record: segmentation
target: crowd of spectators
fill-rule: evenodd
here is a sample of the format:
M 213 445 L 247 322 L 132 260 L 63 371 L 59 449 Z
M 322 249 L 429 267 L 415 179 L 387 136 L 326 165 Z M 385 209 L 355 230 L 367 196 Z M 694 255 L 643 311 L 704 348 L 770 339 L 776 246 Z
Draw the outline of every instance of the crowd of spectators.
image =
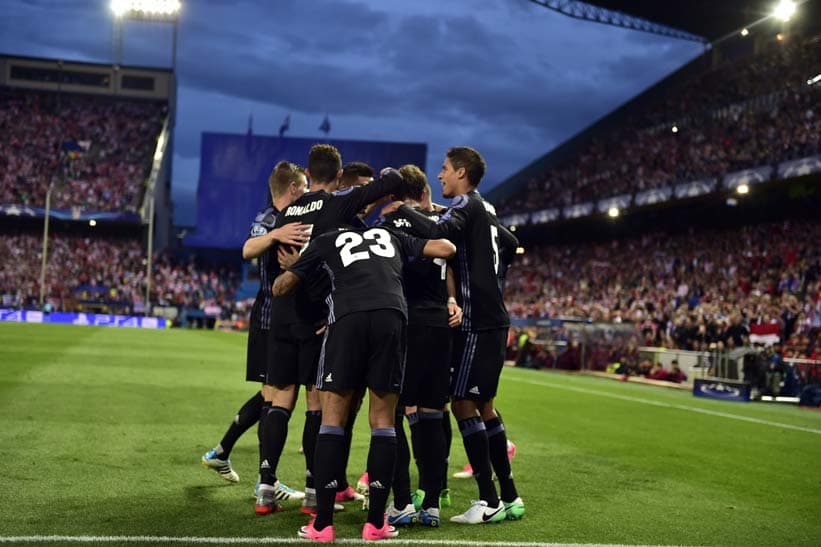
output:
M 44 207 L 49 184 L 55 183 L 51 206 L 56 209 L 73 209 L 100 211 L 137 212 L 166 109 L 163 103 L 61 93 L 0 88 L 0 132 L 3 136 L 3 145 L 0 149 L 0 203 Z
M 641 337 L 632 343 L 637 352 L 638 345 L 696 350 L 731 349 L 757 341 L 765 343 L 783 342 L 787 356 L 816 358 L 821 351 L 821 250 L 821 221 L 791 221 L 723 230 L 690 229 L 686 233 L 672 234 L 658 232 L 602 244 L 535 247 L 519 258 L 508 274 L 505 296 L 512 318 L 569 318 L 636 325 Z
M 526 189 L 498 204 L 502 215 L 584 203 L 617 195 L 634 194 L 645 190 L 716 177 L 742 169 L 768 165 L 821 153 L 821 115 L 816 111 L 821 101 L 821 85 L 807 86 L 807 79 L 816 74 L 821 63 L 821 36 L 811 40 L 798 42 L 777 42 L 771 50 L 741 61 L 729 62 L 683 82 L 665 98 L 650 105 L 613 131 L 596 136 L 571 158 L 529 181 Z
M 145 309 L 146 254 L 140 240 L 53 234 L 49 241 L 46 274 L 46 296 L 51 309 L 71 311 L 90 305 L 103 311 L 125 310 L 138 313 Z M 155 305 L 204 310 L 219 308 L 219 314 L 228 313 L 233 309 L 234 294 L 239 284 L 239 273 L 237 268 L 226 265 L 217 265 L 194 259 L 177 259 L 169 254 L 158 254 L 154 259 L 152 268 L 151 303 Z M 0 235 L 0 255 L 5 258 L 0 266 L 0 295 L 3 307 L 39 309 L 40 277 L 42 254 L 42 239 L 38 234 Z

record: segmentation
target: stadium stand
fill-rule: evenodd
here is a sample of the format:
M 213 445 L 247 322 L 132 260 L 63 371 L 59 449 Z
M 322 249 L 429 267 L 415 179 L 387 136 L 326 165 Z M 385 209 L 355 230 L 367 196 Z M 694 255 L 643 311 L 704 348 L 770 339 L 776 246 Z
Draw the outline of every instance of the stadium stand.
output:
M 575 153 L 555 165 L 529 178 L 524 191 L 513 194 L 498 202 L 501 215 L 567 207 L 615 196 L 634 196 L 640 192 L 696 181 L 719 178 L 728 173 L 761 166 L 774 166 L 783 161 L 815 156 L 821 153 L 821 118 L 816 111 L 821 98 L 821 85 L 807 85 L 808 75 L 814 75 L 821 61 L 821 38 L 815 35 L 809 39 L 773 40 L 763 52 L 738 59 L 730 59 L 693 74 L 630 115 L 613 129 L 594 133 Z
M 747 342 L 762 325 L 773 325 L 776 340 L 785 342 L 821 326 L 821 225 L 815 220 L 759 225 L 721 231 L 694 229 L 682 234 L 670 235 L 663 232 L 651 232 L 637 238 L 600 244 L 534 247 L 513 264 L 506 285 L 506 297 L 511 315 L 518 318 L 559 318 L 582 319 L 598 322 L 633 322 L 642 333 L 644 345 L 693 350 L 703 350 L 716 343 L 733 347 Z M 746 334 L 742 337 L 733 333 L 742 319 Z
M 115 211 L 136 213 L 142 199 L 153 153 L 167 108 L 163 102 L 7 88 L 0 88 L 0 131 L 4 136 L 3 146 L 0 150 L 0 203 L 44 207 L 49 183 L 57 184 L 52 200 L 52 207 L 56 209 L 78 208 L 85 211 Z
M 80 235 L 61 233 L 51 237 L 46 272 L 46 293 L 50 310 L 75 311 L 94 311 L 106 313 L 144 313 L 146 251 L 138 239 Z M 234 294 L 239 283 L 239 269 L 228 264 L 216 264 L 190 258 L 176 257 L 170 252 L 155 255 L 150 300 L 158 306 L 178 308 L 178 316 L 188 309 L 196 316 L 211 315 L 229 317 L 234 309 Z M 7 258 L 0 268 L 0 297 L 4 308 L 38 309 L 42 239 L 38 233 L 0 234 L 0 254 Z

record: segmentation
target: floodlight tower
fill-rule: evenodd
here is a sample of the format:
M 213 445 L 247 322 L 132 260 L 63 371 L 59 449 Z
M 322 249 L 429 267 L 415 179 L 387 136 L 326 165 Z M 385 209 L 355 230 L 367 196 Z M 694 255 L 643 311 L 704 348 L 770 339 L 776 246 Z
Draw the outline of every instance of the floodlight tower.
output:
M 176 69 L 176 58 L 178 23 L 179 14 L 182 6 L 180 0 L 111 0 L 110 7 L 114 15 L 114 63 L 118 66 L 122 64 L 123 44 L 123 24 L 125 19 L 172 24 L 172 70 Z
M 182 6 L 180 0 L 111 0 L 110 7 L 114 15 L 114 62 L 116 68 L 122 64 L 123 46 L 123 24 L 126 19 L 160 23 L 167 23 L 172 25 L 172 41 L 171 66 L 173 77 L 173 86 L 172 97 L 176 97 L 176 57 L 179 14 Z M 145 299 L 145 312 L 147 316 L 150 312 L 151 306 L 150 296 L 152 276 L 155 211 L 155 188 L 147 188 L 146 209 L 143 213 L 148 222 Z M 174 114 L 172 109 L 169 124 L 172 128 L 174 124 Z M 158 150 L 165 148 L 158 143 Z

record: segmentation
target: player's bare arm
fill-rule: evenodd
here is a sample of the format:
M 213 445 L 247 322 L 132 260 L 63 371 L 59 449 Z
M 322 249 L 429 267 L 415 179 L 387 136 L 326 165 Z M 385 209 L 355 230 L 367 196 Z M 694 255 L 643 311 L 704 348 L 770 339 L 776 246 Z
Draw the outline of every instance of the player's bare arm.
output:
M 446 239 L 438 239 L 436 240 L 431 240 L 426 243 L 423 249 L 423 255 L 432 258 L 441 258 L 448 259 L 455 255 L 456 251 L 456 247 L 453 243 Z
M 248 238 L 243 246 L 242 255 L 244 259 L 250 259 L 260 257 L 268 248 L 277 243 L 300 246 L 308 241 L 310 236 L 307 225 L 300 223 L 289 223 L 260 236 Z
M 289 271 L 285 271 L 276 278 L 272 288 L 272 292 L 273 296 L 278 297 L 286 295 L 293 291 L 301 282 L 302 280 L 299 276 Z
M 446 279 L 448 299 L 447 303 L 448 313 L 448 325 L 452 328 L 458 327 L 462 322 L 462 309 L 458 304 L 456 298 L 456 281 L 455 272 L 449 264 L 446 271 Z

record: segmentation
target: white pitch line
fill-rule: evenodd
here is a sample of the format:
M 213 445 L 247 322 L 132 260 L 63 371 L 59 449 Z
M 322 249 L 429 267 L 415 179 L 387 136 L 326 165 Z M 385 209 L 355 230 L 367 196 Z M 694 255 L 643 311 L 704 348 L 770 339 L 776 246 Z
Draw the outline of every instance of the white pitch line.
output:
M 769 426 L 821 435 L 821 430 L 744 416 L 685 405 L 669 403 L 597 390 L 563 385 L 508 376 L 506 378 L 513 381 L 576 392 L 595 395 L 667 408 L 671 408 L 742 421 Z
M 208 544 L 306 544 L 306 540 L 294 538 L 258 537 L 200 537 L 166 536 L 93 536 L 40 535 L 36 536 L 0 536 L 0 543 L 173 543 Z M 653 547 L 651 546 L 632 546 L 621 544 L 572 544 L 537 542 L 496 541 L 454 540 L 423 540 L 419 538 L 392 538 L 387 544 L 453 546 L 463 546 L 467 544 L 474 546 L 501 547 Z M 339 538 L 335 543 L 352 544 L 365 544 L 364 540 L 349 538 Z

